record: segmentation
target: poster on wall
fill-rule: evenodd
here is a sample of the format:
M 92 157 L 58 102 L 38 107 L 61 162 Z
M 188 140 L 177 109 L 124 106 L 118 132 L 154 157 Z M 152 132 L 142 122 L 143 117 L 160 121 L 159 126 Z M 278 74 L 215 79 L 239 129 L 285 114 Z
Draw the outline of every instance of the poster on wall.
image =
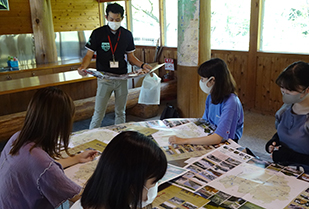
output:
M 9 9 L 9 5 L 8 0 L 0 0 L 0 11 L 4 10 L 8 11 Z

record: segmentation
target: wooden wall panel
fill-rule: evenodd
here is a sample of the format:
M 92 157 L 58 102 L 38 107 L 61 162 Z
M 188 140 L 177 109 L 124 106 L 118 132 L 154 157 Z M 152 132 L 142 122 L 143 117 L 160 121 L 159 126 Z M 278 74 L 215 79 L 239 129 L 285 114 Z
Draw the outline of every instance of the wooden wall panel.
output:
M 212 51 L 212 53 L 211 57 L 214 58 L 219 58 L 225 61 L 226 62 L 231 73 L 235 80 L 237 88 L 237 92 L 240 99 L 244 107 L 246 109 L 246 105 L 250 99 L 251 99 L 252 95 L 248 95 L 246 86 L 246 82 L 248 74 L 247 66 L 248 58 L 248 53 L 244 52 L 219 51 Z M 251 85 L 255 85 L 254 83 Z
M 274 114 L 281 107 L 282 103 L 282 97 L 279 86 L 275 83 L 276 79 L 281 72 L 287 67 L 294 62 L 301 60 L 309 63 L 309 57 L 304 55 L 282 54 L 258 53 L 257 57 L 257 61 L 256 86 L 255 98 L 251 98 L 255 100 L 254 112 L 255 111 L 265 114 Z
M 8 11 L 1 11 L 0 14 L 0 35 L 9 34 L 19 34 L 32 33 L 32 29 L 31 16 L 30 9 L 29 0 L 10 0 L 9 2 L 9 6 L 10 10 Z
M 164 59 L 166 58 L 170 58 L 174 59 L 174 65 L 175 71 L 170 72 L 170 73 L 173 78 L 177 78 L 177 49 L 175 48 L 170 48 L 164 47 L 159 55 L 159 63 L 164 63 Z M 166 73 L 165 69 L 163 67 L 162 70 L 160 72 L 160 77 L 163 77 Z
M 75 31 L 88 30 L 92 30 L 100 26 L 99 13 L 98 2 L 95 0 L 90 0 L 86 1 L 82 0 L 65 0 L 67 1 L 59 0 L 51 0 L 54 28 L 55 32 L 64 31 Z

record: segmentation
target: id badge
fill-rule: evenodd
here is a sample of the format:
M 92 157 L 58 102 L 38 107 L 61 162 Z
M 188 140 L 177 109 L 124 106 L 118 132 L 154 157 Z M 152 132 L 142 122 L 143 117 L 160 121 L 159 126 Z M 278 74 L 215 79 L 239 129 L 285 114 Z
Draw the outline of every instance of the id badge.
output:
M 110 68 L 119 68 L 119 62 L 117 61 L 110 61 Z

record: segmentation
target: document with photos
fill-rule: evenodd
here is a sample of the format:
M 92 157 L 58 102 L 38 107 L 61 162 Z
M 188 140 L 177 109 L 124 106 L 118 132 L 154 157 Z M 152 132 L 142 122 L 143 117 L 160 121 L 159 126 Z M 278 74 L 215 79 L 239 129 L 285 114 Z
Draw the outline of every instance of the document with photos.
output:
M 118 132 L 112 130 L 100 128 L 96 128 L 98 129 L 85 130 L 73 133 L 70 138 L 70 142 L 69 147 L 75 147 L 79 145 L 84 144 L 93 140 L 96 139 L 107 144 L 108 144 L 110 140 L 112 140 L 117 134 L 118 136 Z
M 178 166 L 177 166 L 170 164 L 168 164 L 167 170 L 165 174 L 161 180 L 160 179 L 158 184 L 160 185 L 171 180 L 176 178 L 182 175 L 189 170 L 186 169 Z
M 85 186 L 84 185 L 91 176 L 95 169 L 97 165 L 99 159 L 101 155 L 105 148 L 106 148 L 107 144 L 98 140 L 92 140 L 92 141 L 82 144 L 79 145 L 70 149 L 69 152 L 72 153 L 77 153 L 81 152 L 85 150 L 93 149 L 98 151 L 98 157 L 97 157 L 92 161 L 85 163 L 81 163 L 77 164 L 65 169 L 64 171 L 67 177 L 69 178 L 77 184 L 81 186 Z
M 204 130 L 193 123 L 191 122 L 189 122 L 172 128 L 165 128 L 159 129 L 159 131 L 153 134 L 152 135 L 155 140 L 156 140 L 160 147 L 169 146 L 169 137 L 176 135 L 177 137 L 186 138 L 190 138 L 206 136 L 209 134 L 204 132 Z
M 133 78 L 137 78 L 145 76 L 147 74 L 152 73 L 156 70 L 160 68 L 166 64 L 165 63 L 159 64 L 153 67 L 154 68 L 147 73 L 141 73 L 141 70 L 136 72 L 132 72 L 125 74 L 117 74 L 101 71 L 97 71 L 96 69 L 90 68 L 86 69 L 85 72 L 98 78 L 99 79 L 103 79 L 120 80 L 125 80 Z
M 206 186 L 209 182 L 213 181 L 238 166 L 242 163 L 247 161 L 254 157 L 242 152 L 238 151 L 237 148 L 232 147 L 227 144 L 225 144 L 220 147 L 198 158 L 194 161 L 188 164 L 185 168 L 189 170 L 186 174 L 172 181 L 174 184 L 190 191 L 196 192 Z M 231 145 L 234 146 L 234 144 Z

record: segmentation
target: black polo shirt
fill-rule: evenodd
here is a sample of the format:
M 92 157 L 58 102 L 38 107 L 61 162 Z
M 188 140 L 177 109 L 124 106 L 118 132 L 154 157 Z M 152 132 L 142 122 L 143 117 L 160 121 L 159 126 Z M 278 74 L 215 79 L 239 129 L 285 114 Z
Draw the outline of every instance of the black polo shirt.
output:
M 97 56 L 96 61 L 96 67 L 98 71 L 103 71 L 118 74 L 123 74 L 127 73 L 127 63 L 125 60 L 125 55 L 127 52 L 131 52 L 135 50 L 135 47 L 132 34 L 130 31 L 122 27 L 117 30 L 116 34 L 113 34 L 108 26 L 105 25 L 101 27 L 94 30 L 85 46 L 89 49 L 96 52 Z M 113 61 L 111 47 L 109 42 L 108 35 L 110 36 L 111 41 L 113 49 L 115 48 L 120 30 L 121 32 L 118 44 L 115 53 L 115 61 L 119 61 L 119 68 L 110 68 L 110 61 Z

